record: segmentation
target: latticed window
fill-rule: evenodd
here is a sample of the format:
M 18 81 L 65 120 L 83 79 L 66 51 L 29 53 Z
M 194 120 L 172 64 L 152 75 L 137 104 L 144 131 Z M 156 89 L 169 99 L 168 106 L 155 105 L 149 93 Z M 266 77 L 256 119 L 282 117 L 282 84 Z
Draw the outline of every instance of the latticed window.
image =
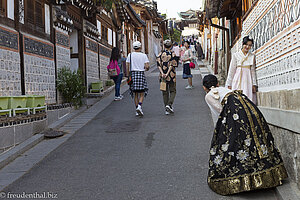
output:
M 25 18 L 27 23 L 32 25 L 36 28 L 42 30 L 44 30 L 44 3 L 43 1 L 27 0 L 26 0 L 25 9 Z
M 102 24 L 101 33 L 101 37 L 104 41 L 108 41 L 108 29 L 104 26 Z
M 252 6 L 257 0 L 243 0 L 243 10 L 245 14 Z

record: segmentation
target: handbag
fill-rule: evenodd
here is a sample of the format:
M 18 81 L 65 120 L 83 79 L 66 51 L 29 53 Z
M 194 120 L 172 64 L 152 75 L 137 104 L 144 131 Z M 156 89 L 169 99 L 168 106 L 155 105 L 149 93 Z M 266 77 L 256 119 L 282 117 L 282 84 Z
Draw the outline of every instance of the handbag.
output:
M 132 67 L 131 56 L 132 53 L 130 53 L 130 68 L 129 75 L 127 81 L 127 83 L 129 86 L 133 84 L 132 75 L 131 71 L 132 69 L 131 65 Z
M 194 69 L 196 67 L 195 63 L 191 62 L 190 61 L 189 66 L 190 68 Z
M 119 75 L 120 71 L 120 69 L 119 69 L 117 61 L 113 62 L 112 60 L 108 66 L 107 65 L 108 72 L 108 76 L 111 77 L 115 77 Z
M 109 77 L 113 77 L 118 76 L 117 70 L 115 69 L 109 69 L 108 74 Z
M 189 64 L 189 67 L 193 69 L 196 67 L 195 63 L 191 61 Z M 189 52 L 190 57 L 192 57 L 190 50 L 188 50 Z
M 162 79 L 160 83 L 160 90 L 162 91 L 166 91 L 167 87 L 166 80 L 164 79 Z

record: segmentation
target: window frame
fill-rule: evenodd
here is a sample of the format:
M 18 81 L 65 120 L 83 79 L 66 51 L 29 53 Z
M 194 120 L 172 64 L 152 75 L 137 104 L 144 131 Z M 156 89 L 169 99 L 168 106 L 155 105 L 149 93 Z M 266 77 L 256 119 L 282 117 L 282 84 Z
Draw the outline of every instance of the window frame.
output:
M 2 9 L 0 11 L 0 17 L 7 17 L 7 0 L 0 0 L 0 5 L 1 3 Z
M 27 0 L 24 3 L 24 16 L 25 20 L 24 21 L 26 26 L 28 26 L 40 32 L 46 33 L 45 32 L 45 0 Z M 33 9 L 32 7 L 33 15 L 33 19 L 30 19 L 28 15 L 29 10 L 28 6 L 28 2 L 30 1 L 33 5 Z M 36 11 L 38 2 L 39 3 L 42 5 L 40 7 L 42 11 L 42 13 L 40 16 Z M 38 22 L 38 18 L 39 20 L 41 16 L 42 20 L 42 24 L 39 24 Z

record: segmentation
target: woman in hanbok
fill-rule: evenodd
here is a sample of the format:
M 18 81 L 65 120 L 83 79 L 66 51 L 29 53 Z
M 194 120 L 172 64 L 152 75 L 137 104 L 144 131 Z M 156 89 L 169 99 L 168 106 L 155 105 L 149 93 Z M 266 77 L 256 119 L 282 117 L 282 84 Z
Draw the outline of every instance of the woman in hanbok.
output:
M 282 180 L 288 176 L 280 154 L 274 143 L 274 140 L 270 131 L 267 123 L 262 114 L 254 103 L 245 95 L 238 91 L 233 91 L 225 87 L 219 87 L 217 78 L 213 75 L 206 75 L 203 80 L 203 89 L 207 92 L 205 99 L 211 111 L 215 125 L 215 128 L 211 144 L 209 165 L 208 182 L 209 187 L 218 194 L 226 195 L 259 189 L 270 188 L 275 187 L 282 184 Z
M 253 39 L 248 36 L 247 36 L 243 38 L 243 45 L 242 49 L 237 52 L 233 54 L 232 59 L 230 64 L 228 76 L 225 84 L 229 89 L 236 90 L 242 90 L 243 94 L 244 94 L 252 101 L 256 104 L 257 79 L 256 76 L 256 66 L 255 55 L 249 51 L 252 47 L 253 43 Z

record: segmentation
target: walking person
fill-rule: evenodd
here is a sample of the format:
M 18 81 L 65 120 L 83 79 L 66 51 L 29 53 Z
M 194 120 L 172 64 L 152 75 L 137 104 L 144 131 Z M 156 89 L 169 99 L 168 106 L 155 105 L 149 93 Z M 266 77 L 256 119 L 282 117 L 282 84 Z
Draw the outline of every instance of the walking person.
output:
M 245 95 L 252 101 L 256 103 L 257 82 L 256 73 L 256 64 L 255 55 L 249 51 L 251 50 L 254 40 L 248 36 L 247 36 L 243 38 L 243 48 L 234 54 L 233 53 L 232 59 L 230 64 L 228 76 L 225 84 L 229 89 L 236 90 L 242 90 Z
M 188 86 L 185 87 L 185 89 L 192 89 L 195 87 L 192 85 L 192 81 L 193 75 L 191 73 L 190 64 L 193 58 L 193 54 L 191 48 L 190 50 L 190 45 L 189 41 L 185 41 L 184 43 L 185 51 L 182 58 L 183 66 L 183 79 L 188 79 Z
M 144 99 L 146 96 L 148 92 L 148 88 L 145 75 L 145 71 L 148 71 L 150 67 L 149 64 L 149 60 L 146 54 L 142 53 L 141 50 L 141 42 L 137 41 L 133 43 L 134 52 L 130 53 L 127 58 L 126 63 L 127 67 L 127 71 L 130 71 L 132 80 L 132 84 L 130 84 L 130 93 L 133 98 L 134 98 L 134 102 L 136 107 L 136 116 L 143 116 L 144 114 L 142 110 L 142 106 Z
M 179 47 L 177 42 L 174 42 L 174 44 L 172 50 L 175 54 L 175 58 L 178 64 L 180 57 L 180 47 Z
M 172 44 L 171 40 L 166 40 L 165 39 L 164 44 L 165 49 L 159 54 L 157 58 L 157 62 L 158 68 L 160 72 L 160 82 L 165 82 L 166 84 L 165 90 L 162 91 L 164 104 L 165 108 L 165 114 L 168 115 L 175 112 L 174 111 L 173 105 L 176 94 L 176 72 L 175 67 L 179 66 L 178 65 L 178 61 L 177 58 L 176 53 L 171 51 Z
M 117 75 L 115 76 L 111 76 L 115 84 L 115 96 L 114 100 L 116 101 L 120 101 L 123 97 L 120 93 L 121 84 L 123 76 L 123 71 L 122 62 L 123 62 L 127 59 L 121 56 L 119 48 L 115 47 L 112 50 L 110 60 L 110 64 L 108 67 L 108 71 L 115 69 L 117 70 Z
M 203 78 L 203 87 L 206 92 L 205 99 L 212 113 L 215 128 L 211 144 L 208 177 L 207 181 L 210 188 L 217 193 L 223 195 L 227 195 L 252 190 L 277 187 L 282 184 L 282 180 L 288 177 L 284 164 L 279 151 L 275 146 L 273 137 L 266 121 L 264 117 L 255 104 L 245 95 L 238 91 L 233 91 L 225 87 L 220 87 L 216 76 L 212 75 L 208 75 Z
M 201 61 L 203 58 L 204 60 L 204 55 L 202 47 L 200 43 L 198 41 L 196 47 L 198 60 Z

